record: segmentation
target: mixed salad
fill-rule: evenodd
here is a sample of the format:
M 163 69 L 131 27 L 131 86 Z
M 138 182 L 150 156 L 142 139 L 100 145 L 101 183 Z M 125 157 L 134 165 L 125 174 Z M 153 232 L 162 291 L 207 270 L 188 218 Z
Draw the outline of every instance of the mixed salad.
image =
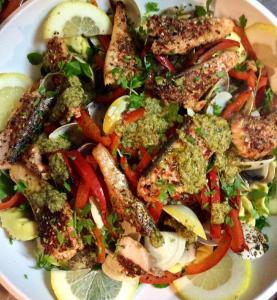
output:
M 33 82 L 23 74 L 0 74 L 0 97 L 13 100 L 3 102 L 0 111 L 0 221 L 10 238 L 21 241 L 36 240 L 37 267 L 51 271 L 53 289 L 58 299 L 125 299 L 140 283 L 151 284 L 161 288 L 171 285 L 183 299 L 219 299 L 237 297 L 247 288 L 250 276 L 250 261 L 263 256 L 269 248 L 269 241 L 262 231 L 265 226 L 269 226 L 268 217 L 277 213 L 276 167 L 277 135 L 276 87 L 270 83 L 270 74 L 256 53 L 245 32 L 247 20 L 243 14 L 238 20 L 213 16 L 213 2 L 208 0 L 206 6 L 187 5 L 159 11 L 158 3 L 148 2 L 145 6 L 145 14 L 141 17 L 132 1 L 111 2 L 111 9 L 106 13 L 100 9 L 95 1 L 66 1 L 59 4 L 50 12 L 44 24 L 43 35 L 46 42 L 46 52 L 32 52 L 27 55 L 29 62 L 41 69 L 41 78 Z M 21 88 L 4 87 L 4 82 L 21 82 Z

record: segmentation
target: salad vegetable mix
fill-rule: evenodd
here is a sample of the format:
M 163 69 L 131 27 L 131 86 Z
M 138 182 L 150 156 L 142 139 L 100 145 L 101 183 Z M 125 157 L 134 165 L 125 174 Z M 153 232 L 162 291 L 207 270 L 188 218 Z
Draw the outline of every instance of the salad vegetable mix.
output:
M 277 175 L 276 171 L 277 137 L 276 86 L 271 85 L 271 76 L 248 38 L 247 31 L 247 18 L 243 14 L 238 20 L 213 16 L 213 1 L 208 0 L 205 6 L 190 6 L 171 7 L 161 12 L 157 2 L 146 2 L 144 15 L 130 11 L 129 1 L 113 2 L 107 15 L 94 1 L 66 1 L 59 4 L 50 12 L 44 23 L 43 31 L 46 47 L 44 52 L 33 51 L 27 55 L 28 62 L 40 69 L 41 78 L 33 82 L 26 76 L 18 73 L 0 74 L 0 96 L 6 99 L 0 111 L 0 223 L 12 239 L 23 241 L 36 240 L 37 267 L 51 271 L 51 282 L 57 299 L 124 299 L 133 295 L 139 283 L 151 284 L 158 288 L 171 287 L 183 299 L 213 299 L 238 298 L 248 287 L 251 271 L 250 261 L 265 255 L 270 243 L 262 228 L 270 225 L 269 216 L 277 213 Z M 12 2 L 0 1 L 0 21 Z

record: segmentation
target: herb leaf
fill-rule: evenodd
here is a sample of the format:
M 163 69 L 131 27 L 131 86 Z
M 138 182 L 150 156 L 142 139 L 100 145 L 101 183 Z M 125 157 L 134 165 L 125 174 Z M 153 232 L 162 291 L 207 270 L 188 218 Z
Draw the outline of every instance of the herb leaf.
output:
M 199 17 L 207 15 L 207 13 L 206 9 L 202 6 L 195 6 L 195 14 L 198 18 Z
M 151 285 L 157 288 L 165 288 L 169 286 L 168 284 L 153 284 Z
M 211 107 L 213 107 L 213 114 L 216 116 L 220 116 L 222 111 L 222 107 L 220 105 L 216 104 L 215 104 Z
M 32 65 L 39 65 L 43 62 L 43 58 L 42 54 L 41 54 L 37 52 L 31 52 L 33 53 L 29 53 L 27 56 L 27 57 L 29 61 Z
M 252 189 L 254 190 L 250 190 L 252 191 L 248 193 L 248 196 L 250 200 L 254 201 L 256 200 L 267 196 L 267 192 L 266 194 L 264 191 L 257 189 Z
M 227 197 L 232 197 L 236 196 L 237 192 L 237 191 L 239 188 L 241 184 L 240 180 L 237 177 L 234 182 L 231 184 L 224 184 L 222 185 L 222 189 Z
M 18 183 L 14 186 L 14 190 L 18 192 L 22 193 L 26 190 L 27 186 L 27 184 L 22 180 L 18 181 Z
M 261 218 L 256 219 L 256 223 L 255 226 L 258 230 L 263 231 L 261 230 L 265 227 L 269 227 L 270 225 L 267 221 L 267 219 L 263 216 L 259 217 Z
M 158 3 L 156 2 L 147 2 L 145 5 L 146 12 L 147 14 L 155 12 L 158 12 L 159 10 Z
M 240 27 L 245 28 L 247 24 L 247 20 L 248 21 L 244 14 L 242 14 L 239 18 L 239 23 Z
M 267 87 L 265 94 L 265 98 L 264 102 L 266 107 L 268 107 L 272 104 L 273 96 L 274 98 L 273 92 L 270 86 L 268 89 Z

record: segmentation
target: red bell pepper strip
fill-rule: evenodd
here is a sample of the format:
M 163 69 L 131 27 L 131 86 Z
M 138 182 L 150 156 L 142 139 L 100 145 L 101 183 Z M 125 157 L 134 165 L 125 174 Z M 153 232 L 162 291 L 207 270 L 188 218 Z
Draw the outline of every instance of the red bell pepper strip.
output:
M 257 81 L 257 77 L 254 71 L 252 70 L 251 69 L 248 73 L 249 75 L 247 79 L 247 84 L 250 89 L 254 90 L 256 86 Z
M 84 110 L 81 111 L 81 115 L 80 117 L 76 119 L 83 132 L 86 137 L 93 140 L 97 142 L 99 142 L 106 146 L 109 146 L 111 142 L 110 137 L 106 136 L 102 136 L 99 128 L 92 118 L 91 119 L 90 115 Z
M 152 157 L 151 156 L 143 146 L 140 147 L 141 159 L 136 168 L 136 172 L 139 174 L 151 163 L 152 159 Z
M 122 156 L 120 159 L 120 164 L 128 180 L 134 189 L 135 187 L 136 189 L 138 182 L 137 176 L 136 174 L 131 168 L 129 165 L 127 160 L 126 157 Z
M 199 203 L 202 209 L 203 209 L 207 208 L 210 203 L 210 198 L 207 193 L 208 193 L 208 191 L 206 187 L 203 187 L 197 195 L 196 194 L 196 199 Z
M 127 112 L 123 114 L 123 118 L 124 122 L 128 123 L 132 123 L 137 121 L 142 118 L 143 118 L 145 111 L 145 109 L 143 108 L 139 108 L 135 110 L 130 112 Z
M 218 243 L 218 247 L 214 250 L 214 252 L 208 256 L 202 261 L 198 263 L 194 264 L 191 264 L 186 267 L 185 272 L 186 275 L 192 275 L 201 273 L 206 271 L 210 269 L 222 260 L 222 259 L 226 254 L 231 244 L 231 237 L 226 231 Z
M 13 195 L 14 196 L 7 197 L 4 201 L 0 203 L 0 210 L 11 208 L 17 206 L 22 203 L 25 199 L 25 197 L 20 193 L 18 192 Z
M 257 90 L 258 90 L 263 87 L 267 86 L 268 81 L 268 77 L 266 74 L 265 76 L 261 76 L 261 78 L 260 78 L 258 83 Z
M 85 207 L 89 200 L 90 188 L 84 181 L 85 180 L 81 180 L 80 184 L 79 184 L 76 196 L 75 207 L 77 209 L 82 209 Z
M 103 50 L 105 51 L 103 52 L 107 52 L 109 47 L 111 38 L 110 37 L 109 35 L 99 35 L 98 38 Z
M 94 56 L 94 61 L 96 68 L 102 70 L 104 69 L 105 62 L 104 58 L 99 54 L 97 52 Z
M 174 66 L 168 58 L 162 55 L 155 55 L 155 59 L 170 72 L 173 73 L 177 72 L 176 71 L 175 67 Z
M 155 223 L 158 223 L 159 220 L 162 212 L 163 206 L 163 205 L 160 201 L 156 201 L 152 203 L 151 203 L 148 208 L 149 213 L 153 219 Z
M 228 104 L 222 113 L 222 115 L 221 115 L 224 119 L 229 120 L 235 112 L 241 111 L 240 110 L 247 101 L 249 98 L 251 94 L 251 91 L 247 90 L 243 92 L 234 99 L 233 102 Z
M 96 170 L 98 165 L 96 160 L 95 159 L 92 155 L 88 155 L 87 157 L 86 155 L 86 159 L 88 163 L 92 166 L 94 170 Z
M 233 69 L 229 71 L 229 75 L 233 78 L 239 80 L 247 80 L 249 76 L 249 75 L 248 71 L 237 71 Z
M 168 271 L 165 271 L 163 275 L 164 276 L 159 277 L 151 274 L 148 274 L 140 276 L 139 280 L 141 283 L 152 284 L 170 284 L 175 280 L 181 277 L 181 273 L 174 274 Z
M 242 28 L 238 26 L 234 26 L 234 32 L 238 34 L 241 40 L 241 42 L 245 49 L 247 53 L 249 58 L 256 60 L 257 58 L 257 56 L 251 44 L 248 39 L 248 38 L 243 28 Z
M 230 234 L 232 238 L 231 244 L 231 248 L 234 252 L 238 253 L 244 250 L 246 246 L 243 232 L 241 223 L 239 217 L 239 210 L 234 208 L 230 211 L 229 216 L 232 221 L 232 225 L 227 225 L 228 227 L 228 231 Z
M 105 260 L 105 246 L 103 240 L 103 236 L 100 230 L 96 227 L 93 229 L 93 233 L 95 237 L 98 250 L 97 257 L 97 259 L 98 263 L 103 264 Z
M 69 151 L 71 152 L 67 152 L 68 157 L 72 159 L 72 162 L 80 176 L 84 181 L 90 189 L 92 193 L 95 197 L 99 203 L 99 204 L 101 211 L 102 218 L 105 225 L 106 227 L 108 223 L 107 220 L 107 203 L 103 188 L 95 173 L 93 169 L 83 156 L 82 156 L 80 152 L 76 151 Z
M 109 93 L 105 95 L 97 95 L 95 101 L 99 103 L 108 104 L 112 103 L 113 101 L 122 96 L 126 94 L 126 90 L 121 87 L 118 87 Z
M 110 150 L 113 157 L 116 158 L 117 154 L 117 150 L 119 149 L 120 141 L 120 137 L 114 132 L 113 132 L 110 137 L 111 137 L 111 141 Z
M 7 7 L 4 7 L 0 14 L 0 23 L 2 22 L 11 14 L 21 5 L 22 1 L 23 0 L 9 0 L 6 6 Z
M 216 167 L 215 167 L 208 173 L 209 185 L 210 189 L 212 192 L 210 200 L 211 201 L 211 205 L 213 205 L 213 203 L 220 203 L 221 196 L 220 193 L 219 181 Z M 221 235 L 221 225 L 219 224 L 212 224 L 211 222 L 210 227 L 210 234 L 212 238 L 212 239 L 216 240 L 220 239 Z
M 228 48 L 234 47 L 238 47 L 240 46 L 239 42 L 233 40 L 227 39 L 223 39 L 222 41 L 211 48 L 206 52 L 198 59 L 198 63 L 201 63 L 206 61 L 210 59 L 216 52 L 224 50 Z

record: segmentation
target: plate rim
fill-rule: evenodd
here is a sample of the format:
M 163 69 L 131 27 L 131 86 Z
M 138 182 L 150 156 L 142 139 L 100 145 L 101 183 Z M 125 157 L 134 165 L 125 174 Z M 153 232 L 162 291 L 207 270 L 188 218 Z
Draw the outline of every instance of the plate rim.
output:
M 17 299 L 24 300 L 31 300 L 18 289 L 15 284 L 13 284 L 0 270 L 0 284 L 13 296 Z M 262 14 L 272 23 L 277 27 L 277 17 L 270 10 L 257 0 L 241 0 L 248 3 L 255 8 Z M 41 0 L 29 0 L 19 7 L 7 18 L 0 24 L 0 31 L 6 27 L 12 20 L 16 16 L 20 15 L 26 9 L 34 3 Z M 277 289 L 277 278 L 263 292 L 259 294 L 256 298 L 261 300 L 273 296 Z M 217 0 L 215 1 L 221 1 Z M 156 0 L 159 1 L 161 0 Z

